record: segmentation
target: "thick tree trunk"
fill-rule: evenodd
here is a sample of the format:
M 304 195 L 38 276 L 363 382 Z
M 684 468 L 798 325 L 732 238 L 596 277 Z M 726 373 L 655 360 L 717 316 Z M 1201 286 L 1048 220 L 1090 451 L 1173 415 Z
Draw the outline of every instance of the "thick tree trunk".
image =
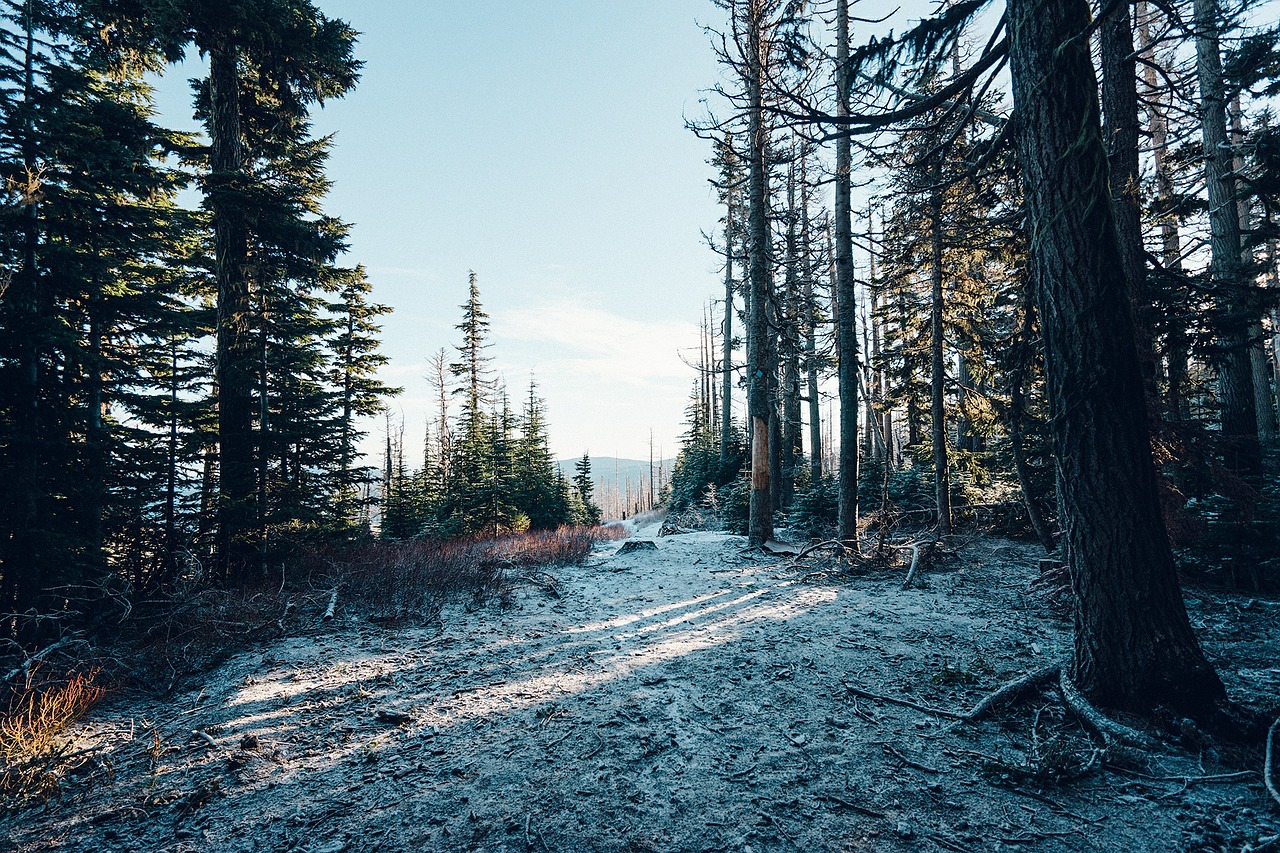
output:
M 851 190 L 852 155 L 850 138 L 842 135 L 836 143 L 834 222 L 836 293 L 839 308 L 837 316 L 838 390 L 840 399 L 838 511 L 837 536 L 842 541 L 856 541 L 858 520 L 858 408 L 858 345 L 856 333 L 856 299 L 852 257 Z M 851 83 L 848 71 L 849 49 L 849 23 L 848 0 L 836 0 L 837 67 L 836 71 L 837 115 L 849 115 Z
M 772 286 L 771 240 L 768 209 L 767 154 L 769 131 L 765 118 L 763 101 L 768 50 L 763 11 L 753 3 L 748 13 L 748 63 L 746 83 L 749 103 L 748 214 L 750 304 L 747 323 L 748 344 L 747 367 L 748 415 L 751 427 L 752 457 L 748 536 L 751 545 L 759 545 L 773 538 L 773 507 L 771 483 L 771 419 L 774 415 L 772 387 L 774 375 L 768 315 Z
M 933 454 L 935 473 L 935 496 L 939 535 L 948 536 L 952 533 L 945 399 L 945 384 L 946 378 L 944 348 L 943 299 L 943 268 L 942 201 L 939 185 L 942 171 L 935 165 L 932 172 L 934 188 L 930 192 L 931 229 L 931 419 Z
M 1219 42 L 1220 16 L 1217 0 L 1194 0 L 1197 66 L 1200 90 L 1202 134 L 1211 236 L 1211 277 L 1220 314 L 1217 361 L 1220 417 L 1227 466 L 1246 477 L 1256 476 L 1262 467 L 1258 438 L 1252 363 L 1249 354 L 1249 327 L 1251 320 L 1242 295 L 1247 285 L 1240 259 L 1241 241 L 1232 170 L 1232 154 L 1227 137 L 1226 106 Z
M 247 268 L 248 230 L 240 194 L 245 177 L 238 86 L 239 75 L 237 47 L 224 40 L 210 49 L 210 112 L 207 125 L 211 143 L 210 170 L 206 193 L 215 231 L 215 273 L 218 292 L 216 346 L 216 376 L 218 396 L 219 476 L 218 529 L 218 569 L 223 581 L 245 581 L 254 561 L 255 489 L 255 457 L 252 401 L 254 350 L 250 319 L 253 308 Z
M 1160 509 L 1130 304 L 1105 179 L 1105 150 L 1100 135 L 1096 84 L 1085 33 L 1090 17 L 1087 0 L 1009 0 L 1010 64 L 1018 123 L 1018 150 L 1030 227 L 1030 266 L 1045 347 L 1047 384 L 1052 408 L 1059 497 L 1075 596 L 1075 644 L 1071 677 L 1090 698 L 1103 705 L 1144 712 L 1161 703 L 1192 713 L 1203 712 L 1225 692 L 1200 650 L 1186 614 Z

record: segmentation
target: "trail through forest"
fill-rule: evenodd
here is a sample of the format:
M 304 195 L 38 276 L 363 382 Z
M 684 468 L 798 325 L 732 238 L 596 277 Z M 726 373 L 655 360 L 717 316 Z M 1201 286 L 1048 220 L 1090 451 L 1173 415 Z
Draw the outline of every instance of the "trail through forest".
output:
M 1054 782 L 1087 761 L 1091 744 L 1050 695 L 992 721 L 955 729 L 944 716 L 856 695 L 875 693 L 933 708 L 960 712 L 1007 679 L 1065 656 L 1069 630 L 1026 585 L 1036 572 L 1036 548 L 1000 540 L 975 539 L 924 576 L 925 587 L 903 590 L 901 570 L 851 575 L 829 562 L 804 563 L 744 550 L 743 538 L 706 531 L 659 537 L 656 522 L 635 532 L 657 549 L 620 552 L 624 542 L 603 543 L 588 562 L 518 586 L 506 605 L 450 606 L 437 624 L 414 628 L 378 626 L 341 610 L 333 631 L 289 638 L 235 656 L 186 692 L 163 699 L 123 696 L 97 710 L 77 731 L 72 749 L 97 748 L 82 780 L 69 779 L 61 800 L 0 822 L 0 850 L 312 851 L 416 850 L 553 851 L 1238 850 L 1280 830 L 1261 786 L 1258 763 L 1182 744 L 1119 759 L 1074 781 Z M 1280 692 L 1280 673 L 1270 652 L 1280 639 L 1274 602 L 1195 592 L 1192 617 L 1234 696 L 1273 707 Z

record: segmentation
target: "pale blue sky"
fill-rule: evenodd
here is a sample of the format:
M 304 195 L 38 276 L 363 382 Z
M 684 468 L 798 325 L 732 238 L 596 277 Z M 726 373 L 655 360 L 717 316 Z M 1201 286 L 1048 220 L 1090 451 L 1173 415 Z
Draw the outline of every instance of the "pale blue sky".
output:
M 396 307 L 385 326 L 385 352 L 393 359 L 385 378 L 407 390 L 391 405 L 405 414 L 408 446 L 417 448 L 431 395 L 425 377 L 429 354 L 454 342 L 469 269 L 475 269 L 492 323 L 495 361 L 519 399 L 533 369 L 547 401 L 553 449 L 558 455 L 647 455 L 650 428 L 668 455 L 674 450 L 693 373 L 679 362 L 676 347 L 695 347 L 702 304 L 720 288 L 717 257 L 701 242 L 700 229 L 714 229 L 719 212 L 708 184 L 707 146 L 683 128 L 683 114 L 700 115 L 699 99 L 718 73 L 699 21 L 714 21 L 719 13 L 708 0 L 485 0 L 465 4 L 400 0 L 318 0 L 325 13 L 346 19 L 362 33 L 357 54 L 367 63 L 358 89 L 316 114 L 317 131 L 337 133 L 327 211 L 355 224 L 350 259 L 367 265 L 378 300 Z M 198 63 L 171 71 L 162 85 L 160 109 L 168 123 L 190 123 L 187 78 L 201 73 Z

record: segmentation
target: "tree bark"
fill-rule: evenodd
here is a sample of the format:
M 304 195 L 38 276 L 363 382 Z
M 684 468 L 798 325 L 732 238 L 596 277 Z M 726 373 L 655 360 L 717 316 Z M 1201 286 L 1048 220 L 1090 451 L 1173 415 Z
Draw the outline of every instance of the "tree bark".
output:
M 785 241 L 787 257 L 785 275 L 785 298 L 778 324 L 781 341 L 781 419 L 779 440 L 780 478 L 777 506 L 786 511 L 793 503 L 798 459 L 801 453 L 800 355 L 800 264 L 798 223 L 799 213 L 796 196 L 795 150 L 793 145 L 793 162 L 788 170 L 787 197 L 788 208 Z
M 1161 703 L 1191 713 L 1205 712 L 1225 691 L 1200 649 L 1186 615 L 1159 505 L 1133 321 L 1105 178 L 1105 150 L 1100 134 L 1095 78 L 1086 37 L 1090 16 L 1087 0 L 1009 0 L 1010 65 L 1017 116 L 1017 141 L 1030 229 L 1030 267 L 1044 341 L 1047 385 L 1052 408 L 1059 498 L 1075 597 L 1075 641 L 1071 675 L 1084 693 L 1100 704 L 1143 713 Z
M 834 210 L 836 291 L 839 310 L 837 315 L 838 389 L 840 400 L 838 510 L 837 537 L 843 541 L 856 541 L 858 521 L 858 369 L 858 345 L 856 333 L 856 298 L 852 259 L 851 188 L 852 155 L 851 142 L 846 134 L 836 140 L 836 157 Z M 849 21 L 848 0 L 836 0 L 837 65 L 836 69 L 837 115 L 849 116 L 851 88 L 849 69 Z

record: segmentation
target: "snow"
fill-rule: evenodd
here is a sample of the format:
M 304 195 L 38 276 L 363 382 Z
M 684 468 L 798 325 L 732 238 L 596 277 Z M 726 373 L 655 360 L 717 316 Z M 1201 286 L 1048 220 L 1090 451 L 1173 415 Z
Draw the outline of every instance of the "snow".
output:
M 731 851 L 1191 849 L 1217 832 L 1239 843 L 1277 829 L 1256 781 L 1186 787 L 1109 773 L 1047 788 L 1000 770 L 1026 764 L 1034 709 L 1011 714 L 1006 721 L 947 732 L 948 721 L 907 708 L 853 697 L 843 685 L 949 710 L 961 710 L 1008 678 L 1066 655 L 1069 631 L 1025 590 L 1038 554 L 1028 545 L 978 539 L 953 562 L 925 575 L 926 589 L 901 590 L 902 567 L 853 576 L 826 562 L 802 564 L 745 550 L 742 538 L 707 531 L 661 538 L 653 521 L 635 529 L 635 538 L 656 540 L 657 550 L 617 554 L 622 542 L 602 543 L 586 565 L 559 569 L 562 598 L 521 586 L 508 609 L 448 607 L 436 626 L 385 629 L 343 612 L 329 633 L 288 638 L 235 656 L 187 693 L 163 700 L 125 696 L 97 712 L 76 735 L 80 744 L 106 744 L 105 772 L 69 785 L 62 801 L 0 822 L 0 850 L 338 851 L 377 850 Z M 1275 647 L 1275 627 L 1258 606 L 1256 634 L 1246 639 L 1223 601 L 1206 596 L 1197 617 L 1216 638 L 1256 645 L 1245 671 L 1274 673 L 1262 650 Z M 1065 732 L 1063 743 L 1087 754 L 1087 740 L 1046 696 L 1037 738 Z M 1211 755 L 1202 770 L 1184 753 L 1158 754 L 1147 776 L 1216 773 Z M 375 720 L 377 710 L 406 713 L 411 722 L 394 727 Z M 214 737 L 218 751 L 190 736 L 193 729 Z M 238 748 L 249 734 L 258 737 L 259 750 Z

